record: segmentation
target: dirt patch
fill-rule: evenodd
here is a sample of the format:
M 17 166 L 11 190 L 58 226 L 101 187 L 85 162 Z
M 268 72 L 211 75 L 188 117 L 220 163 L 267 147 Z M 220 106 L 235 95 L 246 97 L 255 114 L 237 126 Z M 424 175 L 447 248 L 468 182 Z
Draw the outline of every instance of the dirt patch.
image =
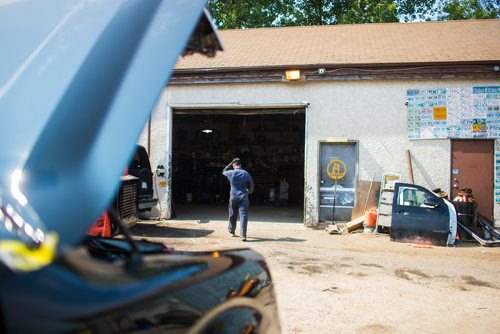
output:
M 368 276 L 368 274 L 360 272 L 349 272 L 348 274 L 349 276 L 360 277 L 364 277 Z
M 319 266 L 315 265 L 311 265 L 307 263 L 301 262 L 288 262 L 286 266 L 286 268 L 287 268 L 295 272 L 300 274 L 311 275 L 319 274 L 323 272 L 323 268 Z
M 378 264 L 372 263 L 361 263 L 362 266 L 369 267 L 380 268 L 384 268 L 384 267 Z
M 336 262 L 334 263 L 325 263 L 325 266 L 331 268 L 350 268 L 353 266 L 350 264 L 340 262 Z
M 375 324 L 370 324 L 365 326 L 359 327 L 356 331 L 357 334 L 390 334 L 395 333 L 397 332 L 395 328 L 385 325 L 378 323 L 373 323 Z
M 332 292 L 336 293 L 340 292 L 339 288 L 335 286 L 334 286 L 321 290 L 324 292 Z
M 424 273 L 419 270 L 413 269 L 409 270 L 407 270 L 408 273 L 418 276 L 422 278 L 430 278 L 430 276 Z
M 413 269 L 408 269 L 400 268 L 393 271 L 396 276 L 396 277 L 410 281 L 413 281 L 415 278 L 415 276 L 419 278 L 426 278 L 426 279 L 430 278 L 430 276 L 424 273 L 419 270 Z
M 304 264 L 303 262 L 298 262 L 295 261 L 291 262 L 286 262 L 287 265 L 292 266 L 300 266 Z
M 450 277 L 446 275 L 438 275 L 434 277 L 439 278 L 449 279 Z
M 482 281 L 475 278 L 476 277 L 465 275 L 467 276 L 462 276 L 462 278 L 466 283 L 468 285 L 475 286 L 492 288 L 497 289 L 497 287 L 487 282 Z
M 302 267 L 302 270 L 298 272 L 304 273 L 308 275 L 312 275 L 321 273 L 324 271 L 320 268 L 322 267 L 316 266 L 309 265 Z
M 275 251 L 270 255 L 275 256 L 283 256 L 287 254 L 282 252 L 276 251 Z
M 180 250 L 193 251 L 230 249 L 248 247 L 263 255 L 272 274 L 283 334 L 332 333 L 388 334 L 397 333 L 491 333 L 493 328 L 500 328 L 500 318 L 491 316 L 498 308 L 500 297 L 500 248 L 485 249 L 473 244 L 453 248 L 435 247 L 428 249 L 415 248 L 403 243 L 391 242 L 387 236 L 370 234 L 330 235 L 321 230 L 311 230 L 297 224 L 282 224 L 250 222 L 248 234 L 258 242 L 242 243 L 240 238 L 231 238 L 227 232 L 227 222 L 210 220 L 207 224 L 178 220 L 137 229 L 136 238 L 143 238 L 145 234 L 150 234 L 149 238 Z M 304 242 L 283 242 L 292 240 L 288 236 Z
M 365 251 L 361 249 L 350 248 L 346 248 L 345 251 L 349 252 L 362 253 Z

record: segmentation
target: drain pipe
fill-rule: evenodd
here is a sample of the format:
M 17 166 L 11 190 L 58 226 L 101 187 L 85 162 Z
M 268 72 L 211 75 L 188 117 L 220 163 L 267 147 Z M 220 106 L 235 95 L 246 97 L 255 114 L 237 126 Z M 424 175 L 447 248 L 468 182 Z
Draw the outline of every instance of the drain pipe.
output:
M 148 156 L 151 156 L 151 123 L 152 119 L 150 114 L 148 121 L 147 140 L 147 148 Z

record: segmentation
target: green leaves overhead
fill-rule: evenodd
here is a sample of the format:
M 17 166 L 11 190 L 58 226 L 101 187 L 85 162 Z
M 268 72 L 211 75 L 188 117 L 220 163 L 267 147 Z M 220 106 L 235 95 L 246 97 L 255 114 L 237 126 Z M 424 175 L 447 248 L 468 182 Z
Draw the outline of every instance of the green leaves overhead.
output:
M 487 0 L 483 1 L 479 0 L 450 0 L 445 3 L 443 7 L 443 13 L 440 19 L 449 20 L 477 19 L 498 18 L 500 17 L 500 0 Z
M 208 8 L 215 21 L 219 28 L 224 29 L 247 28 L 281 26 L 280 20 L 284 19 L 293 6 L 292 5 L 294 1 L 290 0 L 281 0 L 277 1 L 269 0 L 256 0 L 252 1 L 232 0 L 210 0 L 208 4 Z
M 391 22 L 423 20 L 444 20 L 500 17 L 499 11 L 500 0 L 362 0 L 256 0 L 252 1 L 236 0 L 209 0 L 208 7 L 218 27 L 222 29 L 251 28 L 281 26 L 314 25 Z

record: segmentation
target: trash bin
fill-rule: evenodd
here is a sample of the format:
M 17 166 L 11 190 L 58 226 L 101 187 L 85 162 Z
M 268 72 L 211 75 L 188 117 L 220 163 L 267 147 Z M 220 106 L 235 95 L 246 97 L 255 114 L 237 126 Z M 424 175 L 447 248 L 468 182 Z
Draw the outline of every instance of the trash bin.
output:
M 470 229 L 477 234 L 479 233 L 477 226 L 477 202 L 464 202 L 454 201 L 453 203 L 455 207 L 457 213 L 457 217 L 458 221 Z M 473 238 L 466 233 L 459 233 L 461 240 L 468 240 Z

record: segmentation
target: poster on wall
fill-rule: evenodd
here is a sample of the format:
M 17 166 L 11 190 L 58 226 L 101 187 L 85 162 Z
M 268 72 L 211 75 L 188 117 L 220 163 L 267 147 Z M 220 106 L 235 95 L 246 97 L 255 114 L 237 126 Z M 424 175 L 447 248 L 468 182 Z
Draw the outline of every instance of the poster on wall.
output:
M 351 221 L 352 209 L 356 203 L 357 165 L 357 147 L 355 142 L 342 142 L 332 143 L 329 142 L 325 143 L 320 143 L 319 180 L 319 221 Z
M 339 144 L 335 145 L 322 145 L 320 184 L 320 206 L 332 206 L 335 198 L 335 205 L 339 207 L 347 207 L 352 208 L 355 204 L 355 186 L 356 174 L 355 170 L 356 166 L 355 146 L 351 144 Z
M 500 86 L 485 86 L 483 87 L 450 88 L 416 89 L 407 90 L 408 130 L 408 139 L 412 140 L 427 139 L 468 138 L 500 138 Z

